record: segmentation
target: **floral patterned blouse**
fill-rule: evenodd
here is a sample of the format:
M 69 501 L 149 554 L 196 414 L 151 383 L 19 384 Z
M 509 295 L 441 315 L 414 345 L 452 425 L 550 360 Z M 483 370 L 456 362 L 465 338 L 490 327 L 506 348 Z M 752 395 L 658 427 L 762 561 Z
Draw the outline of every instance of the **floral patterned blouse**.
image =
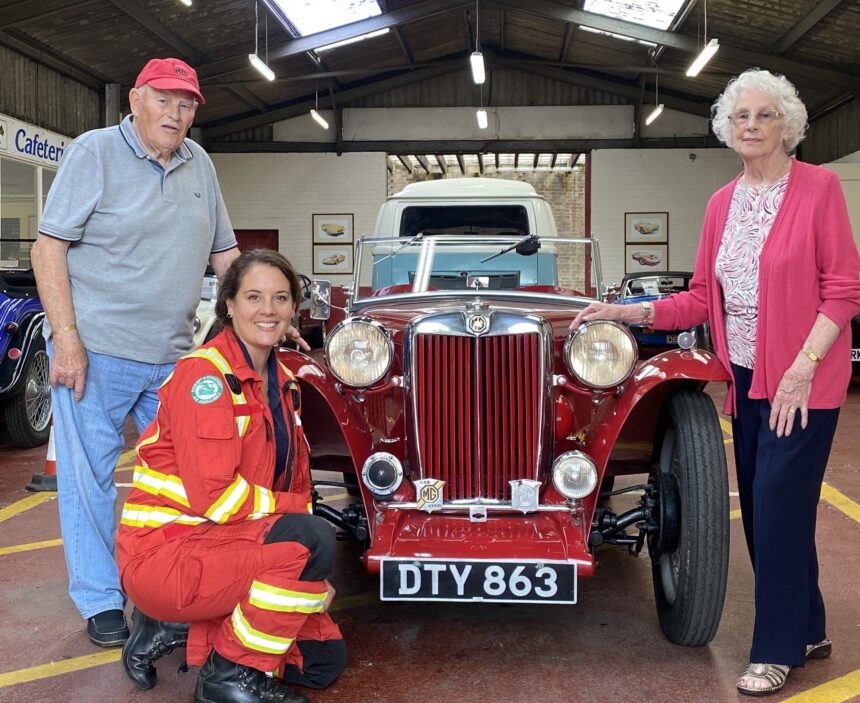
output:
M 788 183 L 788 173 L 775 183 L 764 186 L 744 186 L 740 179 L 735 186 L 728 216 L 716 260 L 716 274 L 723 290 L 726 332 L 730 362 L 746 368 L 753 369 L 755 355 L 758 308 L 759 258 L 777 213 Z

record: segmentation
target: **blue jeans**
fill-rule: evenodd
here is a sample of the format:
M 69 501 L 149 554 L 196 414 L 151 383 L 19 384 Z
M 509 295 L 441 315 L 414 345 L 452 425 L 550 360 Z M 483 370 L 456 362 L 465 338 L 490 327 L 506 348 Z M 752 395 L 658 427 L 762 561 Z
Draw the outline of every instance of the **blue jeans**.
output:
M 73 391 L 63 386 L 52 389 L 53 415 L 57 464 L 58 500 L 61 531 L 69 579 L 69 594 L 83 617 L 88 618 L 106 610 L 123 608 L 125 601 L 120 585 L 114 553 L 116 526 L 116 503 L 117 491 L 113 478 L 115 467 L 124 445 L 123 429 L 127 416 L 131 414 L 139 433 L 155 419 L 158 405 L 157 390 L 172 371 L 174 364 L 147 364 L 88 351 L 89 362 L 84 395 L 80 401 L 74 401 Z M 52 360 L 54 351 L 52 341 L 46 346 Z

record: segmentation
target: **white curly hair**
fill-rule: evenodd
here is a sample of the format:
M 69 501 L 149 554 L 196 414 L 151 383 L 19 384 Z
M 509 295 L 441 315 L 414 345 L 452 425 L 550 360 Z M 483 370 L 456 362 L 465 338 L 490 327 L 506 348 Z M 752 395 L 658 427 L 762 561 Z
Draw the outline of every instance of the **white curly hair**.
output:
M 799 97 L 796 88 L 785 76 L 755 68 L 748 70 L 731 80 L 712 108 L 712 129 L 717 138 L 727 146 L 733 149 L 732 125 L 730 117 L 741 91 L 748 90 L 758 90 L 771 98 L 776 109 L 783 115 L 784 127 L 784 146 L 787 154 L 793 153 L 797 146 L 804 138 L 808 127 L 807 118 L 807 109 Z

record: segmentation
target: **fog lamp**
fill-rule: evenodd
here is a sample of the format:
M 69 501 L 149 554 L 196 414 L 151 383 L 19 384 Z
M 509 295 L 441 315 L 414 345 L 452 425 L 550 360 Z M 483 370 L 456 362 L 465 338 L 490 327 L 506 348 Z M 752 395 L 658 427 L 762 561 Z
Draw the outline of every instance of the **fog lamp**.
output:
M 592 460 L 586 455 L 579 451 L 570 451 L 561 455 L 554 461 L 552 471 L 553 483 L 556 489 L 560 494 L 569 499 L 580 499 L 592 493 L 597 485 L 597 470 Z

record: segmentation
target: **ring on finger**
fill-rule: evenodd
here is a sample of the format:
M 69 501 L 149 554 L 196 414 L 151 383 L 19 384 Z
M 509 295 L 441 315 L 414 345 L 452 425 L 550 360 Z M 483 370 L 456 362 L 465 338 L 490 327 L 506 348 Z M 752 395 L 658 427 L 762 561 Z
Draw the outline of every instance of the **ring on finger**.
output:
M 793 408 L 788 411 L 789 416 L 790 415 L 794 415 L 797 412 L 796 409 Z

